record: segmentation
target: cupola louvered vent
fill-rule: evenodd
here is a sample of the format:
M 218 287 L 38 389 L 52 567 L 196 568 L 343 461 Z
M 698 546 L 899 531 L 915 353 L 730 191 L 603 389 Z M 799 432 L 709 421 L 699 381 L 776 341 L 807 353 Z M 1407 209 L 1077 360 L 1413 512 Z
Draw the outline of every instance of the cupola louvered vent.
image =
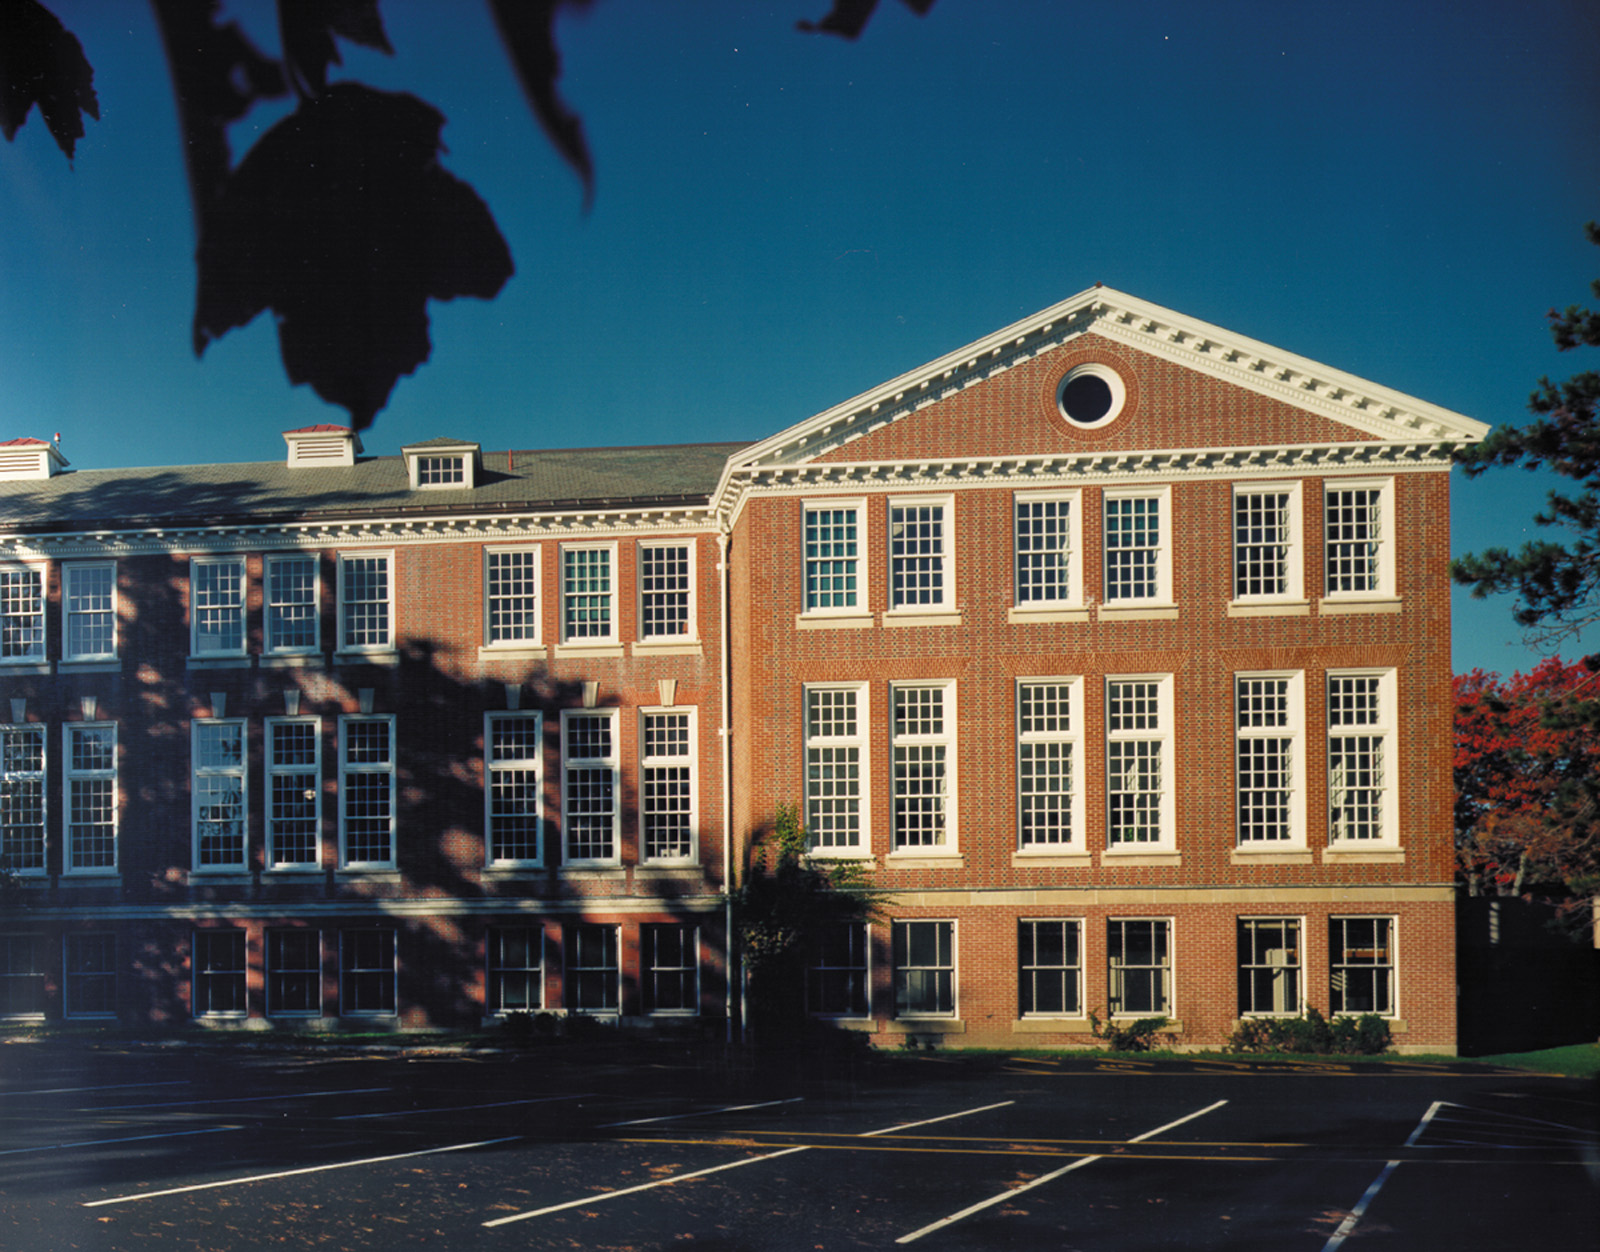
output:
M 0 480 L 35 479 L 50 478 L 68 464 L 54 445 L 32 437 L 0 442 Z
M 355 456 L 362 451 L 360 440 L 353 430 L 342 426 L 321 425 L 283 432 L 288 447 L 288 467 L 349 466 L 354 464 Z

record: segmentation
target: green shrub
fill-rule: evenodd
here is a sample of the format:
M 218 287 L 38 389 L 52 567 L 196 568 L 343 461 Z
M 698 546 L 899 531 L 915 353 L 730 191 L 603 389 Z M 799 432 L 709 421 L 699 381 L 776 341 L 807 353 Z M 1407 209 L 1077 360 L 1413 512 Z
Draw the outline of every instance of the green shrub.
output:
M 1238 1053 L 1281 1052 L 1322 1055 L 1378 1055 L 1388 1051 L 1391 1041 L 1388 1022 L 1377 1014 L 1365 1014 L 1358 1017 L 1342 1015 L 1327 1020 L 1315 1007 L 1308 1007 L 1303 1015 L 1290 1018 L 1249 1018 L 1242 1020 L 1230 1037 L 1226 1051 Z
M 1156 1034 L 1167 1026 L 1167 1018 L 1163 1016 L 1145 1017 L 1122 1023 L 1109 1019 L 1104 1022 L 1091 1011 L 1089 1017 L 1093 1034 L 1108 1043 L 1110 1050 L 1117 1052 L 1140 1052 L 1149 1051 L 1153 1048 Z

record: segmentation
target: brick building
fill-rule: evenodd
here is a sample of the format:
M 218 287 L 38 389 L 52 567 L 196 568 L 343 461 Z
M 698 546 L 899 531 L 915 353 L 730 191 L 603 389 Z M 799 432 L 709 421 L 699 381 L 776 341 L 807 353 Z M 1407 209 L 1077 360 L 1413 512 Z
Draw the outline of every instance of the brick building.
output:
M 723 886 L 783 805 L 800 810 L 817 856 L 865 859 L 893 897 L 880 921 L 819 936 L 806 979 L 810 1011 L 846 1029 L 1003 1046 L 1083 1042 L 1090 1015 L 1168 1016 L 1182 1044 L 1216 1046 L 1242 1014 L 1379 1011 L 1404 1049 L 1448 1051 L 1456 1038 L 1449 690 L 1448 449 L 1485 433 L 1477 421 L 1099 287 L 755 444 L 489 454 L 445 438 L 372 459 L 339 427 L 290 432 L 283 464 L 68 473 L 54 446 L 23 439 L 0 447 L 0 686 L 4 686 L 4 850 L 16 873 L 0 921 L 0 1011 L 12 1017 L 472 1024 L 522 1006 L 640 1018 L 719 1018 L 734 1007 Z

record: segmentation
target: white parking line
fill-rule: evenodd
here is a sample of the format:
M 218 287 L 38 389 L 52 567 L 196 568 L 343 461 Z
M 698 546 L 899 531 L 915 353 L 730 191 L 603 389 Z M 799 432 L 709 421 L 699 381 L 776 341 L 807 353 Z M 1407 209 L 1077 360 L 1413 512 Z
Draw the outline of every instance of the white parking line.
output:
M 896 1244 L 908 1244 L 986 1209 L 1104 1158 L 1102 1154 L 1083 1158 L 1057 1170 L 1016 1187 L 1007 1190 L 897 1239 Z M 1128 1140 L 1129 1143 L 1139 1143 L 1204 1115 L 1226 1104 L 1227 1100 L 1219 1100 L 1213 1104 Z
M 120 1138 L 76 1142 L 25 1148 L 19 1148 L 0 1150 L 0 1156 L 34 1153 L 66 1149 L 119 1144 L 141 1141 L 174 1138 L 239 1130 L 244 1128 L 237 1126 L 224 1126 L 185 1131 L 142 1135 Z
M 79 1111 L 92 1112 L 123 1111 L 180 1107 L 209 1107 L 215 1105 L 266 1102 L 388 1092 L 390 1087 L 335 1091 L 287 1092 L 267 1096 L 220 1099 L 206 1099 L 111 1106 L 105 1106 Z
M 463 1106 L 444 1106 L 426 1109 L 402 1109 L 334 1117 L 332 1121 L 375 1119 L 394 1117 L 407 1117 L 441 1113 L 448 1113 L 564 1101 L 589 1098 L 591 1093 L 515 1100 Z
M 795 1097 L 786 1099 L 707 1110 L 611 1123 L 602 1125 L 599 1129 L 617 1128 L 650 1124 L 718 1114 L 727 1112 L 752 1110 L 786 1104 L 801 1102 L 804 1097 Z
M 1400 1163 L 1398 1160 L 1390 1160 L 1324 1246 L 1323 1252 L 1335 1252 L 1344 1242 L 1364 1215 L 1367 1208 Z
M 519 1139 L 523 1136 L 508 1136 L 489 1140 L 447 1146 L 443 1147 L 295 1169 L 108 1198 L 84 1203 L 83 1207 L 98 1207 L 221 1188 L 344 1169 L 485 1147 Z
M 20 1097 L 57 1094 L 73 1094 L 106 1090 L 183 1085 L 189 1085 L 190 1080 L 164 1080 L 153 1082 L 123 1083 L 106 1085 L 22 1091 L 0 1091 L 0 1098 Z

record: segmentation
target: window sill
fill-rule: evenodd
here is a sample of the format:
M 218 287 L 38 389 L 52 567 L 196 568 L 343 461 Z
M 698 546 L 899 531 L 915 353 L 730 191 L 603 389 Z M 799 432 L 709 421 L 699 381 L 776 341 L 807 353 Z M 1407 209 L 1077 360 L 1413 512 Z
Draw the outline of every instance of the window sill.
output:
M 1338 599 L 1323 598 L 1318 607 L 1319 614 L 1325 616 L 1363 614 L 1389 614 L 1402 612 L 1403 602 L 1399 597 L 1375 596 L 1366 598 Z
M 885 1032 L 893 1034 L 966 1034 L 966 1022 L 952 1017 L 931 1017 L 925 1018 L 903 1017 L 889 1020 L 884 1025 Z
M 1310 612 L 1310 602 L 1304 600 L 1290 601 L 1230 602 L 1227 608 L 1227 616 L 1234 618 L 1308 616 Z
M 654 863 L 640 866 L 635 869 L 635 877 L 639 879 L 656 880 L 669 880 L 690 875 L 698 875 L 702 868 L 698 862 L 681 861 Z
M 882 623 L 883 627 L 942 627 L 961 626 L 963 621 L 961 612 L 938 611 L 938 612 L 891 610 L 883 614 Z
M 482 645 L 478 647 L 477 654 L 480 661 L 500 659 L 515 660 L 545 660 L 549 651 L 542 645 L 534 643 L 518 643 L 516 644 Z
M 798 614 L 796 618 L 796 630 L 847 629 L 871 628 L 876 623 L 872 613 L 834 614 Z
M 1102 854 L 1102 865 L 1120 864 L 1134 866 L 1177 866 L 1182 864 L 1182 854 L 1175 851 L 1150 851 L 1142 849 L 1124 851 L 1116 848 L 1108 848 Z
M 1231 864 L 1240 865 L 1252 864 L 1258 865 L 1311 864 L 1315 860 L 1310 850 L 1283 848 L 1267 848 L 1259 849 L 1236 847 L 1229 852 Z
M 813 1013 L 809 1019 L 831 1029 L 849 1031 L 875 1033 L 879 1025 L 875 1019 L 868 1017 L 835 1017 Z
M 562 867 L 562 876 L 567 879 L 581 881 L 596 880 L 611 880 L 620 881 L 626 878 L 626 868 L 619 864 L 606 866 L 598 865 L 577 865 L 569 864 Z
M 62 873 L 59 882 L 62 888 L 105 887 L 115 887 L 120 886 L 122 879 L 119 871 L 68 871 Z
M 47 660 L 29 659 L 0 661 L 0 674 L 8 675 L 47 675 L 51 673 L 51 666 Z
M 551 651 L 554 658 L 622 658 L 626 652 L 620 643 L 608 640 L 593 643 L 569 642 L 559 645 Z
M 699 640 L 681 638 L 670 640 L 664 639 L 635 641 L 631 646 L 632 655 L 639 656 L 703 655 L 703 646 Z
M 64 659 L 58 663 L 58 673 L 112 673 L 121 672 L 122 667 L 121 660 L 114 658 L 80 660 Z
M 314 876 L 322 873 L 323 867 L 318 864 L 286 864 L 267 867 L 263 871 L 264 881 L 269 878 L 289 878 Z
M 186 658 L 186 667 L 191 670 L 210 670 L 251 668 L 251 658 L 246 655 L 191 655 Z
M 1087 868 L 1092 866 L 1093 858 L 1090 853 L 1016 851 L 1012 853 L 1011 862 L 1013 868 L 1052 867 L 1068 867 Z
M 957 852 L 930 854 L 926 853 L 892 852 L 884 860 L 885 868 L 912 870 L 957 869 L 965 869 L 965 856 Z
M 537 862 L 512 862 L 484 865 L 482 872 L 487 877 L 499 877 L 510 878 L 542 875 L 548 872 L 546 867 Z
M 400 882 L 402 877 L 398 868 L 391 866 L 357 866 L 340 866 L 335 873 L 342 879 L 361 879 L 369 881 L 381 881 Z
M 190 881 L 248 883 L 250 879 L 250 872 L 248 868 L 233 866 L 225 867 L 197 867 L 189 871 Z
M 1174 620 L 1179 619 L 1179 608 L 1175 605 L 1154 604 L 1148 605 L 1120 605 L 1101 604 L 1098 609 L 1098 620 L 1104 622 L 1119 621 Z
M 1392 848 L 1383 849 L 1375 848 L 1346 848 L 1329 847 L 1323 850 L 1324 863 L 1371 864 L 1401 864 L 1405 862 L 1406 856 L 1403 850 Z
M 1068 623 L 1087 623 L 1091 617 L 1087 607 L 1044 607 L 1010 606 L 1007 615 L 1008 624 L 1015 625 Z
M 265 654 L 259 658 L 260 668 L 300 668 L 312 666 L 320 666 L 324 664 L 324 655 L 319 651 L 295 653 Z
M 1092 1024 L 1085 1018 L 1065 1017 L 1052 1018 L 1043 1016 L 1031 1016 L 1012 1020 L 1011 1029 L 1013 1034 L 1093 1034 Z
M 367 652 L 357 651 L 340 651 L 333 654 L 333 663 L 344 665 L 368 665 L 390 667 L 399 666 L 399 655 L 397 651 L 390 649 Z

